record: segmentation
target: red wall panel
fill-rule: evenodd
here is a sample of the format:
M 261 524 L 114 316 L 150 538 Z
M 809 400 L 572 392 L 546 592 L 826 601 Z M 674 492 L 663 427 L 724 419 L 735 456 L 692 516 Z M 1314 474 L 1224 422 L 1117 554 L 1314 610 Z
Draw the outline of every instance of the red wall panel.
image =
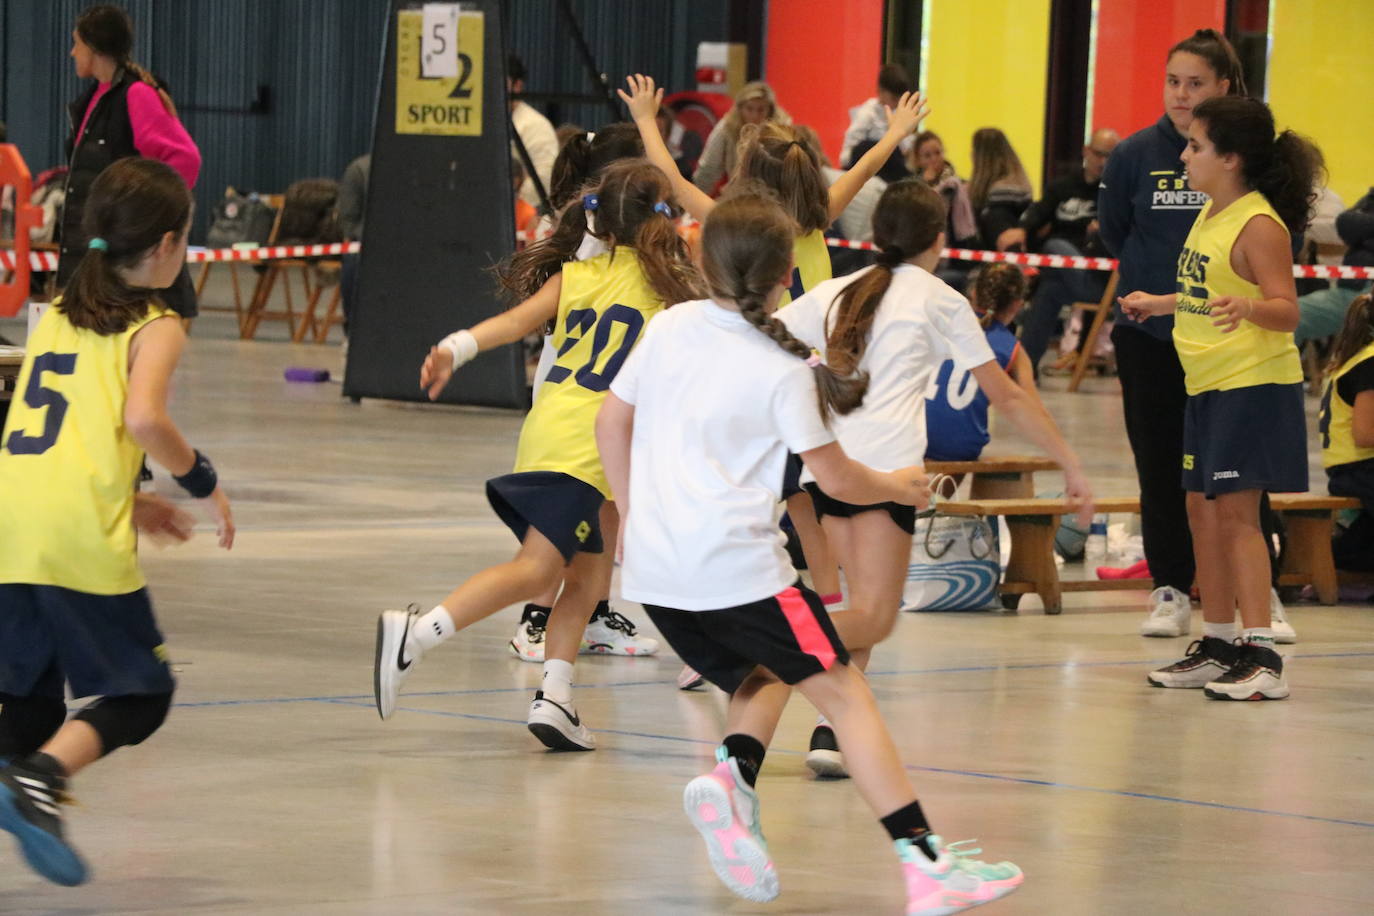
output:
M 1101 0 L 1099 8 L 1092 117 L 1092 128 L 1110 127 L 1118 131 L 1123 137 L 1156 121 L 1164 112 L 1162 97 L 1166 56 L 1169 48 L 1199 28 L 1224 30 L 1226 1 L 1219 0 Z
M 796 121 L 816 129 L 826 152 L 837 165 L 843 135 L 848 123 L 848 110 L 876 94 L 876 79 L 881 66 L 883 5 L 881 0 L 769 0 L 763 78 L 774 88 L 780 103 Z

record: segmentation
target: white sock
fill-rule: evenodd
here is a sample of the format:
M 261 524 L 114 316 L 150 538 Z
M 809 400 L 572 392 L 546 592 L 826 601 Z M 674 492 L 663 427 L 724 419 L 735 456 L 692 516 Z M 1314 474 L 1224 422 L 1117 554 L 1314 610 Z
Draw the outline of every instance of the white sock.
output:
M 408 641 L 418 648 L 418 653 L 423 653 L 441 644 L 456 633 L 456 627 L 452 618 L 446 608 L 441 605 L 418 617 L 412 626 Z
M 1265 627 L 1261 628 L 1246 628 L 1243 632 L 1243 640 L 1245 644 L 1255 645 L 1271 649 L 1274 649 L 1275 641 L 1272 627 Z
M 1203 631 L 1205 636 L 1220 639 L 1231 644 L 1239 635 L 1238 626 L 1234 621 L 1222 624 L 1204 621 Z
M 818 715 L 816 727 L 832 727 L 828 719 L 823 715 Z
M 572 683 L 573 667 L 572 663 L 557 659 L 547 659 L 543 666 L 543 676 L 541 687 L 545 697 L 559 704 L 570 704 Z

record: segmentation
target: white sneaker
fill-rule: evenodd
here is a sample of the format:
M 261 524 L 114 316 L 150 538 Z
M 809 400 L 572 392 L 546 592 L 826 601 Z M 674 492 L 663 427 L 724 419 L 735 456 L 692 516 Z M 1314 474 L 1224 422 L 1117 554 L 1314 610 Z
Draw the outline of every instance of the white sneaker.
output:
M 1204 686 L 1204 693 L 1208 698 L 1220 700 L 1279 700 L 1288 698 L 1291 694 L 1284 675 L 1284 661 L 1273 649 L 1246 644 L 1240 647 L 1240 656 L 1229 671 Z
M 1271 627 L 1276 643 L 1281 644 L 1293 644 L 1297 642 L 1296 632 L 1286 616 L 1286 611 L 1276 590 L 1271 589 L 1270 605 Z
M 1191 622 L 1191 603 L 1187 594 L 1167 586 L 1153 589 L 1150 596 L 1150 615 L 1140 625 L 1141 636 L 1154 637 L 1177 637 L 1189 634 Z
M 535 695 L 527 720 L 528 729 L 549 749 L 569 751 L 589 751 L 595 749 L 596 744 L 594 736 L 581 721 L 572 703 L 561 704 L 545 697 L 540 689 Z
M 526 604 L 515 635 L 508 644 L 509 651 L 522 661 L 540 663 L 544 662 L 545 652 L 545 640 L 548 611 L 532 604 Z
M 418 611 L 385 610 L 378 619 L 374 665 L 374 691 L 377 710 L 383 720 L 389 719 L 394 712 L 398 694 L 401 686 L 421 659 L 422 653 L 418 646 L 407 647 L 408 638 L 413 621 L 418 617 Z
M 659 642 L 654 638 L 638 636 L 636 626 L 622 614 L 610 609 L 603 613 L 599 611 L 594 614 L 584 632 L 579 654 L 607 654 L 629 656 L 646 656 L 656 654 Z

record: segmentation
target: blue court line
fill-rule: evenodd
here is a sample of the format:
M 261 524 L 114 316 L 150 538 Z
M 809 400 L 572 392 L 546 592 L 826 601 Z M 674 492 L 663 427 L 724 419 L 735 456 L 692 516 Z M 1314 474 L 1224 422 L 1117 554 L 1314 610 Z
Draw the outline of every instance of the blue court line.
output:
M 976 771 L 907 764 L 905 770 L 968 777 L 1025 785 L 1149 800 L 1206 808 L 1373 829 L 1374 822 L 1337 818 L 1271 809 L 1235 805 L 1120 789 L 1114 789 Z M 444 717 L 524 725 L 524 720 L 495 716 L 398 706 L 397 711 Z M 624 730 L 598 728 L 595 733 L 713 746 L 718 743 L 710 740 Z M 800 756 L 806 752 L 792 749 L 769 747 L 769 754 Z M 369 707 L 374 704 L 334 700 L 326 700 L 337 705 Z
M 1162 659 L 1135 659 L 1120 661 L 1024 663 L 908 669 L 865 672 L 868 678 L 916 675 L 983 672 L 1005 670 L 1029 670 L 1097 668 L 1152 665 L 1160 663 Z M 276 697 L 180 702 L 174 703 L 174 708 L 197 708 L 227 706 L 264 705 L 306 702 L 320 702 L 372 700 L 372 694 L 352 694 L 297 697 Z M 514 686 L 417 692 L 406 692 L 405 697 L 444 697 L 529 692 L 533 687 Z M 655 679 L 575 684 L 574 690 L 616 689 L 627 687 L 676 684 L 674 679 Z M 1291 656 L 1296 659 L 1316 659 L 1374 657 L 1374 652 L 1345 652 L 1341 653 L 1317 653 Z

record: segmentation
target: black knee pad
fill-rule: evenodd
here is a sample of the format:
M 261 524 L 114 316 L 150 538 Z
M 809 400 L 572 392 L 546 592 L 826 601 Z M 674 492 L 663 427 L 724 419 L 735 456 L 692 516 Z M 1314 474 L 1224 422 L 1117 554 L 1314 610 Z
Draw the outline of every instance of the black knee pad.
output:
M 139 744 L 153 734 L 164 722 L 172 701 L 172 692 L 162 694 L 121 696 L 101 698 L 80 711 L 74 718 L 88 723 L 102 739 L 102 756 L 110 753 L 120 747 Z

